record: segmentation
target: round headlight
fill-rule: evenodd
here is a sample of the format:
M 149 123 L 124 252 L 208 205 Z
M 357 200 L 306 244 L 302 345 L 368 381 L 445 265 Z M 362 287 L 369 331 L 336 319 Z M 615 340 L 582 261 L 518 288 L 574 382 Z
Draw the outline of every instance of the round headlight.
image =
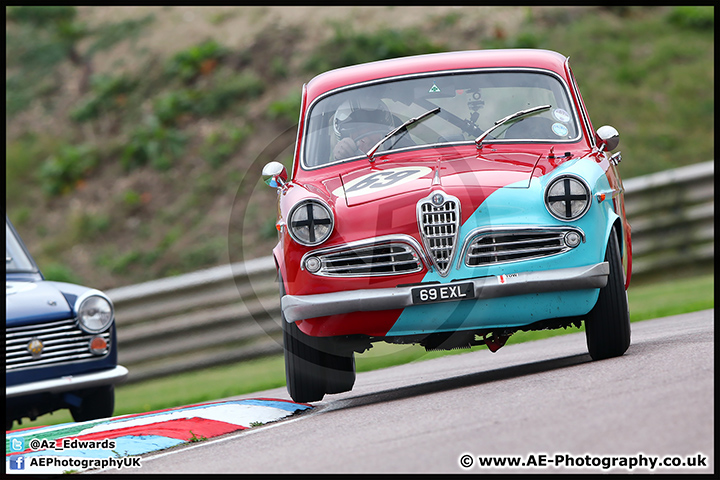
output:
M 551 215 L 557 219 L 565 221 L 576 220 L 583 216 L 589 209 L 591 202 L 590 190 L 586 183 L 577 177 L 571 176 L 561 176 L 551 182 L 546 189 L 545 198 L 546 207 Z
M 328 206 L 316 200 L 305 200 L 294 206 L 289 215 L 288 230 L 292 238 L 298 243 L 305 246 L 315 246 L 327 240 L 332 232 L 334 222 L 332 212 Z
M 89 333 L 98 333 L 107 329 L 113 321 L 113 308 L 111 304 L 106 298 L 96 295 L 91 295 L 81 300 L 77 312 L 78 324 L 83 330 Z

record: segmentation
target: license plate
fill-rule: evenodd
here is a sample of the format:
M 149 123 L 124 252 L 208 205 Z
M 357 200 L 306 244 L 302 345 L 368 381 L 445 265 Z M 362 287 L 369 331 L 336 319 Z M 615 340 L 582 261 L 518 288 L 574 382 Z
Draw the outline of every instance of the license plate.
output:
M 474 298 L 474 286 L 472 282 L 453 284 L 441 285 L 434 285 L 423 287 L 414 288 L 411 292 L 413 301 L 413 304 L 423 304 L 447 301 L 456 301 Z

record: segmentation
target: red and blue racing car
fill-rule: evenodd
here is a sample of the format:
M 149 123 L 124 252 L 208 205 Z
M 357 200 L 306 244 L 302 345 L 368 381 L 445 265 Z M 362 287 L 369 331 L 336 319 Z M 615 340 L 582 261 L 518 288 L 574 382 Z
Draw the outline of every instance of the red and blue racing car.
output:
M 594 129 L 566 57 L 546 50 L 488 50 L 445 53 L 395 59 L 342 68 L 319 75 L 304 86 L 292 174 L 276 161 L 264 166 L 264 181 L 278 190 L 278 243 L 273 252 L 280 280 L 288 392 L 296 402 L 320 401 L 324 395 L 351 390 L 355 380 L 354 355 L 381 341 L 400 344 L 418 343 L 429 350 L 461 348 L 485 343 L 494 352 L 516 331 L 585 326 L 589 355 L 596 360 L 622 355 L 631 343 L 627 293 L 631 269 L 630 227 L 625 216 L 622 183 L 616 166 L 620 161 L 617 130 L 609 126 Z

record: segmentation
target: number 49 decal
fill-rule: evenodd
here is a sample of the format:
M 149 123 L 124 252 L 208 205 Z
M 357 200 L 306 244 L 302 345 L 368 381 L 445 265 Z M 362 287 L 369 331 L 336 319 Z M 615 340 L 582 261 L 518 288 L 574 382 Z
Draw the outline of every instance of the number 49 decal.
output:
M 426 175 L 433 170 L 428 167 L 401 167 L 397 168 L 373 172 L 373 173 L 359 177 L 345 184 L 344 187 L 345 194 L 348 198 L 372 193 L 387 188 L 398 186 Z M 333 195 L 340 196 L 343 192 L 343 186 L 333 191 Z

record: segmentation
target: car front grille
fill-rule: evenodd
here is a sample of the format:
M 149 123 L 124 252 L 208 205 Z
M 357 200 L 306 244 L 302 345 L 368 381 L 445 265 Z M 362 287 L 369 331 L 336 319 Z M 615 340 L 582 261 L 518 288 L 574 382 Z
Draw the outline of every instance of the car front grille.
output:
M 451 266 L 456 248 L 459 229 L 460 215 L 459 201 L 455 198 L 436 191 L 428 197 L 418 202 L 417 209 L 418 223 L 425 248 L 441 276 L 446 276 Z
M 310 259 L 319 260 L 320 264 L 319 270 L 311 272 L 317 275 L 332 276 L 376 276 L 414 273 L 422 270 L 423 264 L 416 250 L 411 244 L 398 241 L 383 241 L 366 244 L 350 245 L 327 251 L 317 251 L 306 255 L 303 265 L 307 266 Z
M 98 358 L 104 356 L 91 353 L 89 349 L 90 340 L 96 335 L 83 332 L 76 324 L 75 318 L 47 323 L 6 328 L 6 371 L 71 362 L 91 358 Z M 42 351 L 38 358 L 34 358 L 28 347 L 35 340 L 39 340 L 42 344 Z M 111 348 L 110 341 L 110 331 L 100 334 L 108 344 L 107 352 Z
M 529 228 L 507 229 L 485 229 L 470 235 L 464 259 L 466 266 L 478 266 L 539 258 L 554 255 L 565 252 L 573 248 L 566 244 L 565 237 L 570 232 L 576 232 L 584 242 L 584 234 L 580 229 L 560 227 L 558 228 Z

